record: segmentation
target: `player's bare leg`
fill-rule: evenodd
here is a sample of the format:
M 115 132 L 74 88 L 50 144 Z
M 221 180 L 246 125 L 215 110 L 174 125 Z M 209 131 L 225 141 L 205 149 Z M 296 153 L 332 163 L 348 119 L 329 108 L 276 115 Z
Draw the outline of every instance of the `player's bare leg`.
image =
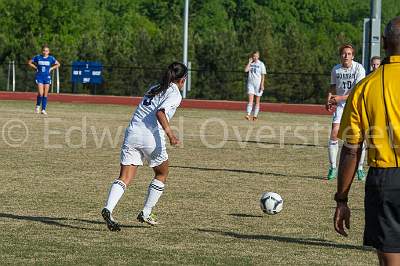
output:
M 327 178 L 329 180 L 331 180 L 335 178 L 337 174 L 337 170 L 336 165 L 337 165 L 336 161 L 339 148 L 338 143 L 338 139 L 337 137 L 339 129 L 340 124 L 338 123 L 332 123 L 332 126 L 330 138 L 328 145 L 328 150 L 329 160 L 330 166 Z
M 169 161 L 167 160 L 160 164 L 160 165 L 153 168 L 155 175 L 155 179 L 156 179 L 164 183 L 165 183 L 169 173 Z
M 251 115 L 253 107 L 254 99 L 254 94 L 248 94 L 248 102 L 246 110 L 247 112 L 247 116 L 246 114 L 245 119 L 249 120 L 251 119 Z
M 38 92 L 36 105 L 35 109 L 35 113 L 40 113 L 40 110 L 42 102 L 43 95 L 44 91 L 43 84 L 39 83 L 38 85 L 37 83 Z
M 148 188 L 148 191 L 143 210 L 139 213 L 137 218 L 141 223 L 145 222 L 151 225 L 155 225 L 158 224 L 155 216 L 152 212 L 153 207 L 154 208 L 162 194 L 164 189 L 166 180 L 168 176 L 169 170 L 169 164 L 168 159 L 160 165 L 153 168 L 155 176 Z
M 379 251 L 377 251 L 379 261 L 379 265 L 382 266 L 395 266 L 400 265 L 400 253 L 386 253 Z
M 105 206 L 102 211 L 102 215 L 106 223 L 109 230 L 114 231 L 120 231 L 119 225 L 112 216 L 112 213 L 119 200 L 120 200 L 126 188 L 132 181 L 136 174 L 138 166 L 132 165 L 121 165 L 120 174 L 119 178 L 114 181 L 110 189 L 108 198 Z
M 134 165 L 121 165 L 120 174 L 120 175 L 118 179 L 122 181 L 126 186 L 126 187 L 130 185 L 135 177 L 137 172 L 138 166 Z
M 255 96 L 255 105 L 254 112 L 253 121 L 256 121 L 258 119 L 258 115 L 260 108 L 260 103 L 261 97 L 259 96 Z

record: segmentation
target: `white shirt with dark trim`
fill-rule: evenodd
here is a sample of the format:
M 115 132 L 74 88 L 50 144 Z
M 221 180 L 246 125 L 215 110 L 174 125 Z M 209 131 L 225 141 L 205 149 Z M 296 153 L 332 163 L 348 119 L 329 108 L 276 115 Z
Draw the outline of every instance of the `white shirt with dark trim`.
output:
M 148 91 L 145 95 L 135 111 L 130 122 L 129 127 L 133 129 L 136 127 L 145 127 L 151 130 L 158 129 L 162 130 L 162 126 L 159 123 L 156 116 L 156 112 L 163 109 L 168 121 L 170 121 L 174 115 L 181 102 L 182 98 L 178 87 L 175 83 L 171 83 L 167 90 L 156 95 L 153 95 L 153 91 L 157 89 L 159 85 L 158 84 L 150 87 Z
M 263 62 L 259 60 L 256 61 L 258 62 L 253 62 L 250 64 L 250 68 L 248 72 L 248 81 L 246 82 L 253 84 L 260 84 L 261 82 L 261 77 L 266 74 L 266 68 Z
M 336 95 L 344 96 L 345 95 L 349 95 L 352 90 L 358 82 L 362 80 L 365 76 L 365 70 L 361 64 L 357 62 L 353 61 L 351 66 L 348 68 L 343 67 L 340 63 L 334 66 L 331 72 L 331 85 L 335 85 L 336 89 Z M 344 106 L 346 101 L 342 101 L 337 104 Z

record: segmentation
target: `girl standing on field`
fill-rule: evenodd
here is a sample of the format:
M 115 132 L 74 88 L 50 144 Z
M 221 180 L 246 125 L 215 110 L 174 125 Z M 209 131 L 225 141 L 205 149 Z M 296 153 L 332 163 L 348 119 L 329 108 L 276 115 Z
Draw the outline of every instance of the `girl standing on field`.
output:
M 54 69 L 58 68 L 60 65 L 58 61 L 54 57 L 50 55 L 50 48 L 45 44 L 42 48 L 42 55 L 35 55 L 32 59 L 28 61 L 28 65 L 36 70 L 36 74 L 35 79 L 37 86 L 38 92 L 35 113 L 40 113 L 47 115 L 46 111 L 47 103 L 47 99 L 50 83 L 51 85 L 51 79 L 50 72 Z
M 120 231 L 120 225 L 112 218 L 112 213 L 119 200 L 120 200 L 126 188 L 132 181 L 136 174 L 138 168 L 146 160 L 154 171 L 154 177 L 149 186 L 143 209 L 136 218 L 140 222 L 144 222 L 150 225 L 156 225 L 157 222 L 152 211 L 163 192 L 168 173 L 168 155 L 166 150 L 165 135 L 167 136 L 171 145 L 178 145 L 179 141 L 172 131 L 169 122 L 176 110 L 179 106 L 182 99 L 180 92 L 183 88 L 188 72 L 187 67 L 181 63 L 175 62 L 169 65 L 158 85 L 151 86 L 134 112 L 128 127 L 125 132 L 125 136 L 121 150 L 120 165 L 121 165 L 119 178 L 114 181 L 111 186 L 106 204 L 101 213 L 110 231 Z
M 264 63 L 259 59 L 259 55 L 260 56 L 258 51 L 254 51 L 249 59 L 248 63 L 245 67 L 244 71 L 248 74 L 247 84 L 248 102 L 246 110 L 247 113 L 245 117 L 248 120 L 253 120 L 253 121 L 257 120 L 260 107 L 260 100 L 264 90 L 264 85 L 266 73 L 266 69 Z M 255 97 L 255 105 L 253 109 L 253 103 Z

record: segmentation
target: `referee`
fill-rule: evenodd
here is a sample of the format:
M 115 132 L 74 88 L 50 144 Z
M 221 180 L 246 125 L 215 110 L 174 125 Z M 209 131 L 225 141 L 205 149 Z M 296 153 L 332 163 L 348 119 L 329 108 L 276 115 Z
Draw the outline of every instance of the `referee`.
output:
M 360 158 L 362 141 L 367 141 L 369 170 L 365 188 L 365 216 L 364 245 L 376 248 L 380 265 L 400 265 L 400 16 L 391 20 L 386 27 L 383 38 L 383 45 L 387 56 L 380 67 L 364 79 L 355 87 L 347 100 L 340 126 L 339 137 L 345 142 L 340 157 L 337 190 L 334 198 L 337 203 L 336 211 L 334 217 L 334 228 L 341 235 L 348 236 L 344 228 L 350 229 L 350 210 L 347 204 L 349 191 L 357 168 L 357 163 Z

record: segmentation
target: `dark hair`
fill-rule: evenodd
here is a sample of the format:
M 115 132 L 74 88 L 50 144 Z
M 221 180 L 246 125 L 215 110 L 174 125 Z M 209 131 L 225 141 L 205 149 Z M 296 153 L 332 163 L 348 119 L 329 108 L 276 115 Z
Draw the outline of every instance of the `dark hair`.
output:
M 339 54 L 340 56 L 345 48 L 350 48 L 352 51 L 353 57 L 355 54 L 355 50 L 352 44 L 346 44 L 342 45 L 339 49 Z
M 43 44 L 45 45 L 42 45 L 42 50 L 44 50 L 46 48 L 50 49 L 48 45 L 47 44 Z
M 384 32 L 384 36 L 386 43 L 394 47 L 399 47 L 400 45 L 400 16 L 393 18 L 386 26 Z
M 167 70 L 164 73 L 160 81 L 158 86 L 154 89 L 152 89 L 150 93 L 153 95 L 156 95 L 162 92 L 167 90 L 171 82 L 173 82 L 186 77 L 188 72 L 188 70 L 186 66 L 182 63 L 177 62 L 173 62 L 173 63 L 169 65 Z

